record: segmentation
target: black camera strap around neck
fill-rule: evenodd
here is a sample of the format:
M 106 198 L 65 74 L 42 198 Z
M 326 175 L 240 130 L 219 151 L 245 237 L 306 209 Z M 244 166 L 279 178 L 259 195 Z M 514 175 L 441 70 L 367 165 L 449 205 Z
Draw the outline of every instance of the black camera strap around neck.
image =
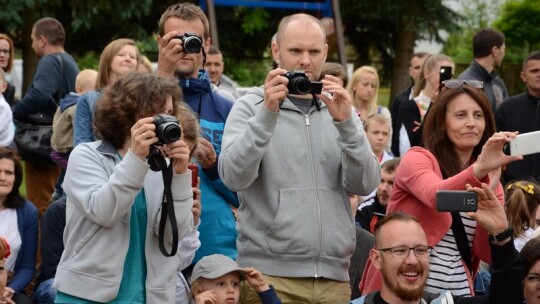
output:
M 164 192 L 163 199 L 161 207 L 161 216 L 159 226 L 159 248 L 163 255 L 170 257 L 175 255 L 177 251 L 178 247 L 178 236 L 177 223 L 174 210 L 174 204 L 171 187 L 173 174 L 172 160 L 168 166 L 162 167 L 162 173 L 164 185 Z M 169 222 L 171 227 L 172 237 L 172 247 L 170 253 L 166 251 L 165 245 L 164 238 L 166 222 L 167 222 L 167 217 L 169 218 Z

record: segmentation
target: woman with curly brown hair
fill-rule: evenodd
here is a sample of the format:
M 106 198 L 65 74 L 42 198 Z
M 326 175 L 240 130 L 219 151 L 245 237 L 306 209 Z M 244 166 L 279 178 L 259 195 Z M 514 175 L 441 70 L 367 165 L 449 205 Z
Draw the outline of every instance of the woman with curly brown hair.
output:
M 188 165 L 190 152 L 188 146 L 182 139 L 163 144 L 160 140 L 154 117 L 161 113 L 175 116 L 182 95 L 176 81 L 163 79 L 146 73 L 131 73 L 117 80 L 111 87 L 105 89 L 95 111 L 95 126 L 102 140 L 78 145 L 71 154 L 64 182 L 64 188 L 67 195 L 66 226 L 64 233 L 65 248 L 57 270 L 54 285 L 58 290 L 56 301 L 62 303 L 85 303 L 89 301 L 121 303 L 174 303 L 177 269 L 180 262 L 178 257 L 167 257 L 160 252 L 159 227 L 164 199 L 164 183 L 161 172 L 152 172 L 146 158 L 156 145 L 159 152 L 170 160 L 173 171 L 171 185 L 173 205 L 172 211 L 176 216 L 176 229 L 180 240 L 193 229 L 194 221 L 192 213 L 193 193 Z M 165 248 L 172 248 L 174 241 L 170 227 L 171 222 L 167 221 L 163 236 Z

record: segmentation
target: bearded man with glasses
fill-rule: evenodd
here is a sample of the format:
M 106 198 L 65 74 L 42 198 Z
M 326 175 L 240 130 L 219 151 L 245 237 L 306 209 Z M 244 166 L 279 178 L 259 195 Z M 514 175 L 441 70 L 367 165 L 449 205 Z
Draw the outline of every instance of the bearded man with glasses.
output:
M 448 290 L 437 293 L 424 292 L 424 288 L 430 268 L 429 263 L 431 248 L 428 244 L 426 233 L 416 218 L 402 211 L 391 212 L 383 219 L 377 223 L 375 230 L 375 246 L 370 252 L 370 263 L 382 273 L 382 285 L 381 289 L 355 300 L 350 304 L 375 304 L 390 303 L 394 304 L 417 303 L 453 303 L 458 304 L 471 303 L 517 303 L 516 299 L 522 299 L 522 292 L 521 280 L 523 276 L 522 264 L 512 242 L 512 235 L 502 236 L 489 242 L 493 261 L 492 268 L 493 275 L 492 284 L 489 295 L 470 297 L 453 296 Z M 495 194 L 487 185 L 483 184 L 481 188 L 467 188 L 478 194 L 479 202 L 478 212 L 468 214 L 491 235 L 499 236 L 508 226 L 505 213 Z

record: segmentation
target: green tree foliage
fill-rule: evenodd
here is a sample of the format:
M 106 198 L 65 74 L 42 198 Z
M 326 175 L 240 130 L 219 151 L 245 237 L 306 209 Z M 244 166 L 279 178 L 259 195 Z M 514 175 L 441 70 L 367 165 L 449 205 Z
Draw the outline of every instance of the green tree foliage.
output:
M 472 39 L 475 33 L 484 28 L 489 27 L 493 27 L 493 23 L 500 13 L 500 8 L 505 0 L 462 0 L 460 3 L 460 8 L 458 12 L 463 17 L 458 21 L 459 27 L 455 30 L 451 31 L 442 51 L 452 58 L 457 63 L 469 63 L 472 59 Z
M 387 0 L 369 1 L 347 0 L 340 1 L 346 37 L 349 43 L 353 45 L 358 57 L 349 59 L 357 66 L 364 65 L 373 65 L 378 68 L 384 82 L 388 82 L 392 78 L 392 95 L 407 86 L 408 82 L 407 67 L 414 48 L 415 42 L 420 39 L 431 39 L 439 42 L 443 41 L 438 31 L 445 30 L 450 30 L 456 27 L 456 21 L 461 17 L 453 11 L 444 5 L 441 0 L 405 0 L 401 1 Z
M 502 8 L 500 17 L 495 21 L 494 25 L 504 33 L 506 37 L 507 50 L 505 60 L 514 63 L 521 63 L 523 59 L 530 53 L 540 48 L 540 29 L 538 25 L 540 24 L 540 0 L 510 0 Z

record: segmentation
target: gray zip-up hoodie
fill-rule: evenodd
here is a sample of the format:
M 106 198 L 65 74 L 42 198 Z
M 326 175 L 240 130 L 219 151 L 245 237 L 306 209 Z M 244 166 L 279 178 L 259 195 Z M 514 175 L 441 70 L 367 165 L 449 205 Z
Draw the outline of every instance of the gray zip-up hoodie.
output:
M 340 281 L 349 281 L 348 271 L 349 261 L 355 247 L 355 228 L 347 193 L 366 195 L 375 189 L 380 178 L 380 168 L 366 138 L 361 121 L 355 113 L 349 121 L 334 122 L 323 103 L 319 112 L 314 107 L 306 115 L 286 98 L 279 113 L 268 111 L 263 105 L 263 91 L 261 86 L 249 92 L 235 102 L 225 127 L 219 164 L 219 173 L 224 183 L 233 191 L 237 191 L 240 200 L 237 247 L 239 252 L 238 263 L 242 266 L 253 266 L 266 275 L 285 277 L 323 277 Z
M 129 150 L 122 160 L 117 156 L 115 148 L 108 142 L 97 141 L 78 145 L 71 153 L 64 183 L 64 188 L 67 194 L 66 225 L 64 233 L 65 248 L 57 270 L 54 285 L 59 291 L 78 297 L 99 302 L 109 302 L 116 298 L 119 289 L 129 244 L 131 207 L 136 196 L 144 186 L 145 190 L 148 216 L 145 244 L 145 254 L 147 273 L 145 288 L 146 288 L 146 303 L 174 303 L 178 267 L 180 262 L 179 255 L 167 258 L 160 252 L 158 244 L 158 231 L 163 191 L 163 183 L 161 172 L 150 171 L 147 163 L 141 160 Z M 172 193 L 179 237 L 180 241 L 193 228 L 191 172 L 183 174 L 173 174 L 172 183 Z M 170 250 L 172 239 L 168 220 L 164 237 L 166 249 Z

